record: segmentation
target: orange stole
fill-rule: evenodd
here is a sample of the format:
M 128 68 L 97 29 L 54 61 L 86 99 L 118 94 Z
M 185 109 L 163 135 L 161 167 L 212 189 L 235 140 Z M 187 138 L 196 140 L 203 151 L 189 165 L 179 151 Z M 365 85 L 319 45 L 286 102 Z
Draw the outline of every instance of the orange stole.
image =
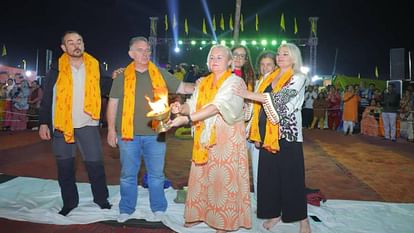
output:
M 56 84 L 56 101 L 54 115 L 54 127 L 63 133 L 65 141 L 68 143 L 74 143 L 74 132 L 72 118 L 72 105 L 73 85 L 71 67 L 69 56 L 65 52 L 59 59 L 59 72 Z M 93 120 L 99 120 L 100 116 L 101 104 L 100 83 L 99 63 L 96 59 L 84 51 L 83 60 L 85 67 L 85 82 L 84 105 L 84 110 Z
M 214 74 L 210 74 L 201 81 L 199 85 L 199 91 L 195 110 L 197 111 L 203 108 L 207 104 L 211 103 L 216 95 L 223 82 L 232 74 L 231 70 L 227 70 L 216 82 Z M 208 148 L 216 144 L 216 131 L 215 126 L 213 126 L 211 134 L 209 141 L 206 145 L 202 145 L 200 142 L 201 135 L 204 130 L 210 130 L 205 128 L 205 123 L 202 121 L 198 121 L 194 126 L 194 139 L 193 148 L 192 159 L 195 164 L 200 165 L 207 163 L 208 159 Z
M 135 63 L 131 62 L 126 68 L 124 72 L 124 95 L 122 115 L 121 134 L 122 140 L 133 140 L 134 134 L 134 127 L 133 123 L 134 119 L 135 101 L 135 89 L 137 79 L 136 78 Z M 157 99 L 162 95 L 168 95 L 168 90 L 165 82 L 161 74 L 156 65 L 149 61 L 148 68 L 149 74 L 153 88 L 154 98 Z
M 266 129 L 264 141 L 261 138 L 259 131 L 259 114 L 263 104 L 257 103 L 254 104 L 253 112 L 251 128 L 249 137 L 251 141 L 259 142 L 263 142 L 263 147 L 270 152 L 275 153 L 280 150 L 279 143 L 279 124 L 272 124 L 267 118 L 266 123 Z M 277 82 L 272 91 L 273 94 L 281 90 L 290 80 L 293 75 L 293 70 L 290 68 L 283 73 Z M 257 93 L 264 93 L 265 89 L 268 87 L 279 74 L 281 70 L 277 69 L 269 75 L 260 85 L 257 90 Z

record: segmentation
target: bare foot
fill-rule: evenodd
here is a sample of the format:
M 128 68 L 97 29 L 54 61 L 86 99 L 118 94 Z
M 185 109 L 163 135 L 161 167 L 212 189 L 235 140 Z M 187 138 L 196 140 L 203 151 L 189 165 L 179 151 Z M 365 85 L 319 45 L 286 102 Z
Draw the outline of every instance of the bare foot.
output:
M 263 227 L 268 230 L 269 230 L 275 226 L 279 221 L 280 223 L 280 217 L 276 217 L 278 218 L 274 218 L 266 220 L 263 223 Z
M 306 218 L 300 221 L 300 229 L 299 233 L 311 233 L 311 230 L 308 218 Z
M 189 228 L 197 225 L 201 223 L 201 221 L 196 222 L 184 223 L 184 227 Z

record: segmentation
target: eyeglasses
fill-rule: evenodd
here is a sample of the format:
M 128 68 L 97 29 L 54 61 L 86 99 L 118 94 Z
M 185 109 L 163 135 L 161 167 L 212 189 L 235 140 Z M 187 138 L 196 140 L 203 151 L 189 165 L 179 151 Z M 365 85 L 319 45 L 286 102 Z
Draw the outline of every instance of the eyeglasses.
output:
M 233 53 L 233 57 L 239 59 L 245 59 L 246 58 L 246 54 Z

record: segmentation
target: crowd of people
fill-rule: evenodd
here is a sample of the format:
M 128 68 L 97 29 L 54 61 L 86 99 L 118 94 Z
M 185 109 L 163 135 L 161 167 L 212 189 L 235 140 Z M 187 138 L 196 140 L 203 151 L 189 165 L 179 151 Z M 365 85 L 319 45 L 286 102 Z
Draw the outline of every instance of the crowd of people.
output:
M 413 127 L 413 123 L 414 95 L 412 86 L 408 86 L 404 90 L 401 98 L 394 84 L 390 82 L 385 90 L 381 90 L 371 83 L 367 89 L 361 84 L 348 85 L 342 90 L 338 90 L 335 86 L 331 85 L 325 87 L 321 87 L 309 85 L 305 93 L 305 99 L 302 111 L 303 121 L 303 127 L 312 129 L 315 128 L 323 129 L 340 130 L 346 135 L 360 134 L 372 136 L 380 136 L 387 140 L 395 142 L 398 137 L 405 138 L 407 141 L 414 142 Z
M 17 76 L 12 78 L 7 79 L 5 83 L 0 84 L 0 127 L 2 131 L 17 131 L 29 129 L 37 130 L 38 126 L 38 113 L 43 93 L 37 80 L 30 82 L 22 76 Z
M 359 130 L 362 134 L 377 136 L 379 125 L 383 125 L 383 134 L 385 139 L 396 141 L 398 121 L 400 126 L 399 133 L 413 141 L 413 96 L 411 88 L 406 90 L 401 101 L 392 84 L 383 93 L 372 84 L 367 88 L 357 85 L 349 85 L 343 91 L 332 85 L 325 87 L 312 86 L 306 74 L 302 73 L 302 56 L 298 47 L 290 43 L 281 44 L 276 51 L 263 51 L 253 63 L 248 47 L 239 45 L 230 49 L 224 45 L 213 45 L 207 57 L 208 73 L 201 74 L 198 67 L 181 64 L 174 69 L 169 65 L 164 69 L 151 62 L 151 45 L 145 37 L 135 37 L 130 39 L 128 55 L 131 59 L 130 63 L 115 72 L 106 110 L 102 109 L 100 82 L 99 62 L 85 51 L 83 37 L 76 31 L 64 32 L 61 42 L 62 54 L 47 76 L 42 89 L 37 82 L 29 83 L 23 79 L 18 85 L 12 78 L 0 89 L 3 103 L 3 129 L 18 130 L 39 127 L 39 137 L 44 140 L 52 140 L 52 149 L 55 156 L 63 207 L 58 213 L 66 217 L 79 203 L 79 196 L 76 184 L 75 167 L 75 150 L 79 149 L 89 177 L 94 202 L 102 209 L 109 209 L 113 206 L 109 201 L 99 130 L 99 121 L 105 111 L 108 129 L 107 142 L 111 147 L 119 149 L 121 168 L 119 214 L 116 221 L 122 223 L 133 217 L 137 203 L 138 191 L 138 175 L 143 159 L 147 170 L 150 208 L 156 220 L 161 220 L 169 205 L 164 192 L 164 172 L 166 148 L 165 133 L 154 130 L 157 123 L 145 116 L 148 111 L 148 99 L 159 100 L 171 93 L 188 94 L 187 100 L 170 103 L 173 119 L 169 121 L 169 127 L 191 126 L 194 140 L 184 215 L 185 228 L 204 222 L 219 233 L 252 227 L 252 213 L 264 220 L 263 228 L 270 230 L 281 221 L 300 223 L 300 233 L 311 233 L 307 209 L 302 128 L 339 129 L 350 136 Z M 249 162 L 252 162 L 254 191 L 257 209 L 251 211 Z M 38 126 L 27 123 L 38 122 Z

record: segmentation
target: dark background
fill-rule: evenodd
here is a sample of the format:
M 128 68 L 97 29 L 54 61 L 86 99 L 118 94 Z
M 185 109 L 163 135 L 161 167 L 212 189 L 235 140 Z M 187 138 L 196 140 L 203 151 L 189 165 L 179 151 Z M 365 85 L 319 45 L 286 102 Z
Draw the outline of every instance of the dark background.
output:
M 374 67 L 378 66 L 381 79 L 389 79 L 390 48 L 405 48 L 408 52 L 413 46 L 413 35 L 412 3 L 408 1 L 388 1 L 384 3 L 376 1 L 343 0 L 302 0 L 286 1 L 242 0 L 245 32 L 241 32 L 240 38 L 269 38 L 308 38 L 310 33 L 308 18 L 312 16 L 319 17 L 318 26 L 318 36 L 319 40 L 317 62 L 318 74 L 331 74 L 334 66 L 335 51 L 338 50 L 336 73 L 353 76 L 374 77 Z M 70 1 L 46 0 L 33 1 L 28 0 L 14 1 L 5 0 L 0 3 L 0 45 L 5 44 L 7 48 L 7 63 L 12 66 L 20 65 L 22 59 L 27 60 L 27 69 L 34 69 L 37 49 L 53 49 L 55 57 L 61 54 L 59 46 L 62 33 L 67 30 L 78 30 L 84 37 L 87 51 L 97 57 L 101 62 L 106 61 L 109 65 L 109 70 L 126 65 L 129 61 L 127 54 L 129 38 L 139 35 L 149 36 L 149 16 L 159 16 L 158 29 L 158 37 L 172 37 L 170 21 L 168 33 L 164 31 L 164 16 L 167 12 L 167 2 L 172 0 L 74 0 Z M 179 38 L 212 38 L 209 28 L 209 37 L 201 34 L 202 20 L 205 15 L 201 2 L 197 0 L 176 0 L 178 7 L 177 20 L 179 24 Z M 232 38 L 228 30 L 228 19 L 230 14 L 234 15 L 235 1 L 231 0 L 206 1 L 211 14 L 216 14 L 217 27 L 219 23 L 219 15 L 223 12 L 227 31 L 223 33 L 220 28 L 216 33 L 219 37 Z M 199 50 L 198 46 L 181 49 L 187 52 L 170 56 L 172 65 L 185 60 L 189 63 L 205 64 L 207 49 Z M 287 32 L 280 32 L 280 14 L 284 12 Z M 297 18 L 300 33 L 293 35 L 293 17 Z M 184 18 L 188 19 L 190 33 L 188 37 L 184 34 Z M 259 14 L 259 32 L 255 31 L 255 13 Z M 308 58 L 308 48 L 304 47 L 303 52 L 305 62 Z M 260 49 L 250 47 L 254 56 Z M 163 54 L 160 62 L 165 62 L 168 56 Z M 161 46 L 160 51 L 168 51 Z M 276 49 L 269 45 L 267 49 Z

